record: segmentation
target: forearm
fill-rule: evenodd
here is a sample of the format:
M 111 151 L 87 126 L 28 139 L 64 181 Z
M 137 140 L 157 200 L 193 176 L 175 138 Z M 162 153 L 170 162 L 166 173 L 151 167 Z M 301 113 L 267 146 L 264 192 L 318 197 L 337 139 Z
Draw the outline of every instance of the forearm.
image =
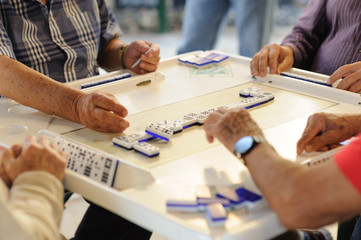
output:
M 309 168 L 281 158 L 273 149 L 270 145 L 260 144 L 248 155 L 246 159 L 248 168 L 255 182 L 269 203 L 286 227 L 293 229 L 300 228 L 315 228 L 323 226 L 339 220 L 345 220 L 355 215 L 359 210 L 359 195 L 348 181 L 339 170 L 335 163 L 331 160 L 321 166 Z
M 246 158 L 247 166 L 251 174 L 253 179 L 271 206 L 277 213 L 282 218 L 283 209 L 289 209 L 289 206 L 294 205 L 293 201 L 297 199 L 299 190 L 295 189 L 298 185 L 299 179 L 302 179 L 299 176 L 301 169 L 293 163 L 284 159 L 277 154 L 273 148 L 273 147 L 266 143 L 257 146 Z M 297 210 L 290 208 L 293 210 Z
M 59 226 L 63 208 L 63 188 L 61 182 L 53 176 L 47 173 L 38 171 L 33 171 L 21 175 L 16 180 L 10 192 L 9 205 L 12 214 L 15 220 L 31 239 L 59 239 Z
M 100 52 L 97 61 L 99 66 L 103 68 L 108 71 L 114 71 L 120 69 L 123 64 L 120 59 L 119 52 L 121 48 L 124 44 L 120 39 L 117 38 L 113 38 L 108 44 L 102 52 Z
M 36 109 L 43 112 L 56 115 L 73 121 L 79 121 L 76 111 L 76 105 L 77 101 L 83 94 L 82 92 L 55 81 L 48 77 L 6 56 L 0 56 L 0 66 L 2 66 L 2 72 L 0 78 L 0 94 L 6 97 L 13 99 L 19 103 Z

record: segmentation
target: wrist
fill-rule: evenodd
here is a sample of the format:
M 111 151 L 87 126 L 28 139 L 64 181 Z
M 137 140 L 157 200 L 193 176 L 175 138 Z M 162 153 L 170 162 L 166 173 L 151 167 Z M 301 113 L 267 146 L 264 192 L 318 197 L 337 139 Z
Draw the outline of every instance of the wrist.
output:
M 266 140 L 261 136 L 246 136 L 244 137 L 243 137 L 236 142 L 234 149 L 234 155 L 241 160 L 244 165 L 247 166 L 246 158 L 259 144 L 266 143 Z
M 125 67 L 124 62 L 124 58 L 125 52 L 127 48 L 130 45 L 128 44 L 124 44 L 120 47 L 119 51 L 118 56 L 119 61 L 120 69 L 124 69 Z

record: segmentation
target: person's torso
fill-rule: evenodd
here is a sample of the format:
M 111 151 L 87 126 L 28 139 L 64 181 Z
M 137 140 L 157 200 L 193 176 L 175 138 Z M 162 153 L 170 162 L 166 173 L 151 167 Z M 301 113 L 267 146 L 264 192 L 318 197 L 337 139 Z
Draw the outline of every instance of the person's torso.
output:
M 361 0 L 327 0 L 326 13 L 327 17 L 327 21 L 326 25 L 328 34 L 321 44 L 321 45 L 314 58 L 311 70 L 314 71 L 330 75 L 341 66 L 359 61 L 361 61 Z
M 56 80 L 63 82 L 72 81 L 77 79 L 91 76 L 98 73 L 98 68 L 96 62 L 99 47 L 101 26 L 98 6 L 96 0 L 49 0 L 48 6 L 36 0 L 1 0 L 2 22 L 12 43 L 13 50 L 17 60 L 30 67 Z

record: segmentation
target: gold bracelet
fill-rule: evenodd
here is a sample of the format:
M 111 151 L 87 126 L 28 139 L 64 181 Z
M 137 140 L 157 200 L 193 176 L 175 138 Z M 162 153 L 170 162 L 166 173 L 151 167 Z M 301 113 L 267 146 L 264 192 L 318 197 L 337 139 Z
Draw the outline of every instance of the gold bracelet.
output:
M 119 50 L 118 56 L 120 63 L 120 69 L 123 69 L 124 67 L 123 63 L 124 53 L 129 44 L 123 44 Z

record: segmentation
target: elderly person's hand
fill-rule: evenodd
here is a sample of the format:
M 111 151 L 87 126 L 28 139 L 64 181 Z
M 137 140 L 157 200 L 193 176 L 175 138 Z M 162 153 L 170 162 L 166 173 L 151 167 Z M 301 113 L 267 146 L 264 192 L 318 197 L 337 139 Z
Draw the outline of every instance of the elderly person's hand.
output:
M 340 82 L 337 86 L 337 88 L 347 90 L 353 92 L 360 92 L 361 90 L 361 61 L 345 65 L 336 70 L 330 77 L 328 81 L 328 83 L 332 84 L 338 80 L 342 78 Z
M 76 108 L 75 108 L 78 119 L 78 121 L 87 127 L 97 131 L 106 132 L 122 132 L 129 126 L 129 122 L 124 119 L 128 113 L 127 109 L 119 103 L 117 99 L 111 94 L 103 92 L 98 91 L 90 93 L 81 95 L 76 102 Z
M 21 151 L 16 153 L 9 150 L 5 151 L 6 155 L 2 160 L 3 165 L 7 175 L 11 182 L 14 182 L 17 177 L 21 174 L 28 171 L 44 171 L 49 173 L 53 175 L 61 181 L 63 180 L 67 158 L 67 154 L 59 150 L 58 146 L 54 143 L 52 143 L 46 138 L 42 138 L 38 141 L 32 136 L 28 136 L 24 141 L 21 147 Z M 18 155 L 15 158 L 14 153 Z
M 361 132 L 361 115 L 345 115 L 337 114 L 321 113 L 317 113 L 310 116 L 307 123 L 306 127 L 302 135 L 297 144 L 297 154 L 301 154 L 305 150 L 306 152 L 310 152 L 318 150 L 326 151 L 339 145 L 339 143 L 350 138 L 360 132 Z
M 215 137 L 226 146 L 229 151 L 233 152 L 236 142 L 240 139 L 245 136 L 263 136 L 262 131 L 246 110 L 241 109 L 241 110 L 232 109 L 228 110 L 221 110 L 213 113 L 208 117 L 203 126 L 206 133 L 207 140 L 212 143 Z
M 160 48 L 157 44 L 142 40 L 138 40 L 131 43 L 126 49 L 124 53 L 123 62 L 123 66 L 129 69 L 138 74 L 142 74 L 155 71 L 157 69 L 160 58 Z M 132 66 L 140 57 L 141 61 L 136 67 L 132 68 Z M 152 47 L 152 48 L 146 55 L 145 53 Z
M 14 156 L 9 148 L 4 147 L 0 145 L 0 178 L 9 188 L 11 185 L 11 180 L 8 175 L 5 169 L 5 163 L 12 161 L 14 158 Z
M 250 71 L 253 76 L 258 76 L 265 77 L 267 74 L 267 66 L 271 74 L 278 74 L 289 69 L 293 66 L 294 60 L 293 53 L 293 49 L 288 46 L 281 46 L 277 44 L 269 44 L 271 45 L 266 45 L 257 53 L 254 56 L 250 63 Z

